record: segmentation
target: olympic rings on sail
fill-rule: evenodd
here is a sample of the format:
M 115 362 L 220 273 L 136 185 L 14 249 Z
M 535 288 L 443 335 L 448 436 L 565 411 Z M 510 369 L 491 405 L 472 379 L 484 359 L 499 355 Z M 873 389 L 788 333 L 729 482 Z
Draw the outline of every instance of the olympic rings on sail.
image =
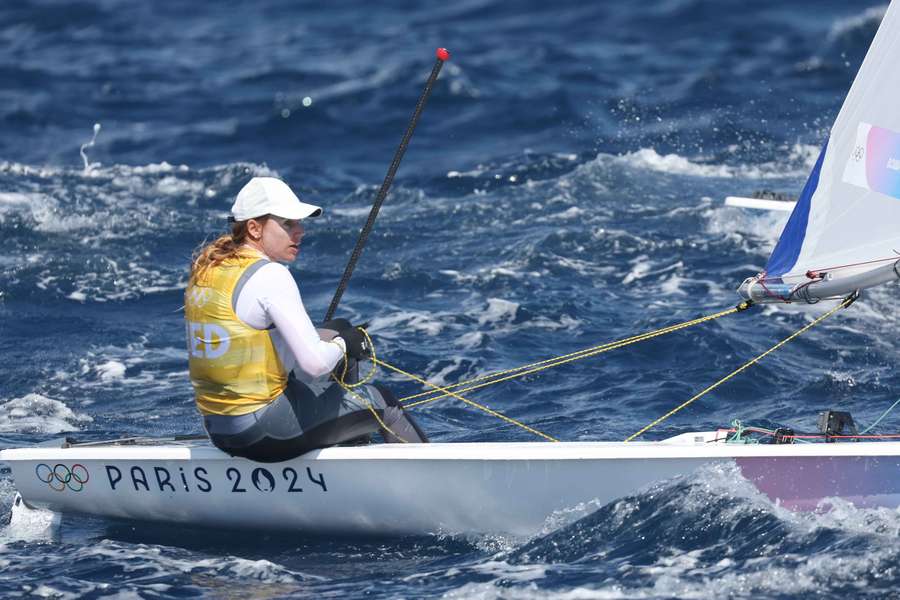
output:
M 62 492 L 66 487 L 75 492 L 79 492 L 84 488 L 84 484 L 88 482 L 90 477 L 88 471 L 84 465 L 78 464 L 74 464 L 71 468 L 61 463 L 59 463 L 52 467 L 44 463 L 39 463 L 35 468 L 35 473 L 38 479 L 49 486 L 53 490 Z

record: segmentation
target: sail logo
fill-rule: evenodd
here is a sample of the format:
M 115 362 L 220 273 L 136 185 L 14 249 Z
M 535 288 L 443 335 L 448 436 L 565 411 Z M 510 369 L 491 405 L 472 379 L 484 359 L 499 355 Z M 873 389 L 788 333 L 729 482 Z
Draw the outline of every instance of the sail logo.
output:
M 900 199 L 900 159 L 894 157 L 900 156 L 900 133 L 868 123 L 860 122 L 857 127 L 856 140 L 844 167 L 843 182 L 895 198 Z
M 61 492 L 68 488 L 70 490 L 74 492 L 80 492 L 90 479 L 90 475 L 86 467 L 80 464 L 75 464 L 70 467 L 64 464 L 60 463 L 53 466 L 43 463 L 39 463 L 35 468 L 35 472 L 38 480 L 48 485 L 52 490 Z

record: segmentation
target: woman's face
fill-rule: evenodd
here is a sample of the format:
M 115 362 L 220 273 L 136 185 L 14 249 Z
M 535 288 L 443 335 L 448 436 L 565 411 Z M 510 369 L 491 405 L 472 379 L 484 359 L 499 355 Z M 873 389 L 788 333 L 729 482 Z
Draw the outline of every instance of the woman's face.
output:
M 260 220 L 252 219 L 248 222 L 249 238 L 254 246 L 263 251 L 270 259 L 280 262 L 289 263 L 296 259 L 304 232 L 301 221 L 286 219 L 272 215 Z

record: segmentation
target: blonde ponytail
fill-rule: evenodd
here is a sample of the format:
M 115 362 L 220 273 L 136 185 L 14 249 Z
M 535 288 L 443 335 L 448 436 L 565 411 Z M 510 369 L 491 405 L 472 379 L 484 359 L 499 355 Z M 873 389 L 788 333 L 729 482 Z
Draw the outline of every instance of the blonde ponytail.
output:
M 225 260 L 236 257 L 241 254 L 241 248 L 247 236 L 247 221 L 240 221 L 232 224 L 231 233 L 223 235 L 207 245 L 201 247 L 194 252 L 188 286 L 195 285 L 209 269 L 219 265 Z M 254 219 L 261 222 L 265 217 Z

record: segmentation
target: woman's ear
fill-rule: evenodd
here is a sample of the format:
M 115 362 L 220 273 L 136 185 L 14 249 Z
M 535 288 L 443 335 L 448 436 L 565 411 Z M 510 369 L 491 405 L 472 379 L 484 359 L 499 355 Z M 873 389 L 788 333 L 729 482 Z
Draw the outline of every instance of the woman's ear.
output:
M 247 222 L 247 235 L 254 241 L 258 241 L 262 238 L 263 223 L 254 219 L 249 219 Z

